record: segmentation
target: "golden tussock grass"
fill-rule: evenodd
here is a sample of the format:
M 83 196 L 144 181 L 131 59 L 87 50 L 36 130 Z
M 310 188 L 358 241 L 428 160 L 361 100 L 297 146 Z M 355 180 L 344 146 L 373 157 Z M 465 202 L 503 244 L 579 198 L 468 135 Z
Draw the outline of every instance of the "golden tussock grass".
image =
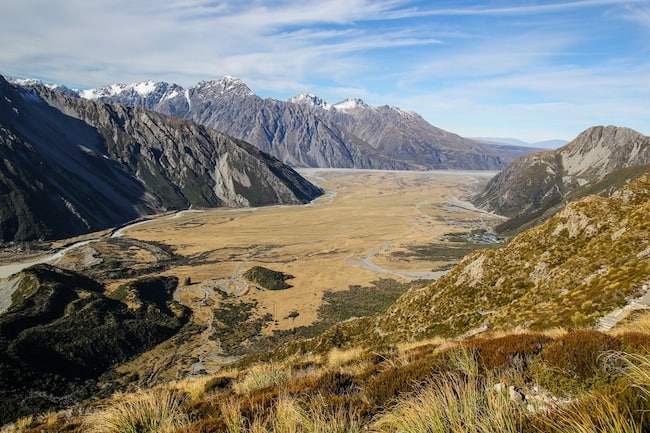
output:
M 331 368 L 342 367 L 352 363 L 359 360 L 365 353 L 365 349 L 362 347 L 355 347 L 348 349 L 340 349 L 336 348 L 331 350 L 327 355 L 327 366 Z
M 178 392 L 167 389 L 154 389 L 150 390 L 140 390 L 134 393 L 117 395 L 99 410 L 87 415 L 84 420 L 84 431 L 99 433 L 173 433 L 189 424 L 189 418 L 182 408 L 184 397 Z
M 179 392 L 187 395 L 193 401 L 198 401 L 204 398 L 206 393 L 206 385 L 216 376 L 210 375 L 205 375 L 186 379 L 170 383 L 168 387 Z
M 236 400 L 230 400 L 221 404 L 221 413 L 228 433 L 301 433 L 305 432 L 316 433 L 358 433 L 364 429 L 359 416 L 355 411 L 338 406 L 328 405 L 321 395 L 304 400 L 288 396 L 281 396 L 270 410 L 257 410 L 254 415 L 247 417 L 243 415 L 241 402 Z
M 399 432 L 404 433 L 442 433 L 453 432 L 476 433 L 515 433 L 521 431 L 522 417 L 526 410 L 525 406 L 512 404 L 508 394 L 494 389 L 491 382 L 484 383 L 475 376 L 461 376 L 450 374 L 443 378 L 436 378 L 414 395 L 401 400 L 389 411 L 378 419 L 373 426 L 375 431 L 385 433 Z
M 591 396 L 584 399 L 578 404 L 570 406 L 554 412 L 543 418 L 542 427 L 544 432 L 563 433 L 643 433 L 643 425 L 633 421 L 627 409 L 621 408 L 608 398 L 601 396 Z
M 15 423 L 8 424 L 0 428 L 0 433 L 20 433 L 25 431 L 33 424 L 34 420 L 34 416 L 29 416 L 18 419 Z
M 273 363 L 265 363 L 252 366 L 241 380 L 238 381 L 232 386 L 236 393 L 241 394 L 245 394 L 262 389 L 282 385 L 288 382 L 292 377 L 292 373 L 290 369 L 279 364 Z

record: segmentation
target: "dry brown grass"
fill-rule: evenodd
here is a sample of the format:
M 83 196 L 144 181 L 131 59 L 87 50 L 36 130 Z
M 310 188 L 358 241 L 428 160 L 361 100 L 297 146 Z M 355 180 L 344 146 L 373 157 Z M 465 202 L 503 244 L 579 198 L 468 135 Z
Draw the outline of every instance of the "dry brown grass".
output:
M 218 285 L 236 291 L 230 277 L 240 275 L 252 266 L 258 265 L 296 276 L 289 282 L 295 287 L 280 291 L 265 291 L 249 290 L 245 297 L 256 299 L 263 310 L 272 314 L 279 322 L 270 329 L 288 329 L 313 323 L 324 292 L 347 289 L 349 285 L 366 286 L 380 277 L 401 278 L 397 275 L 382 273 L 381 269 L 368 270 L 364 260 L 384 265 L 395 271 L 429 271 L 432 263 L 405 257 L 396 260 L 390 253 L 424 242 L 436 242 L 441 235 L 463 227 L 472 228 L 490 223 L 490 217 L 474 212 L 446 208 L 446 201 L 466 193 L 465 189 L 472 180 L 464 174 L 333 171 L 317 173 L 319 185 L 338 194 L 332 200 L 326 195 L 311 206 L 289 207 L 271 207 L 254 210 L 213 210 L 203 213 L 191 213 L 163 218 L 133 228 L 126 233 L 128 237 L 165 243 L 185 257 L 201 259 L 186 265 L 173 268 L 167 272 L 210 287 Z M 288 319 L 289 312 L 296 310 L 301 314 L 294 319 Z M 484 175 L 478 174 L 479 179 L 488 179 Z
M 240 394 L 245 394 L 265 388 L 278 386 L 286 383 L 291 379 L 292 373 L 290 369 L 279 364 L 271 363 L 266 363 L 252 366 L 243 378 L 234 384 L 233 389 Z
M 84 431 L 99 433 L 173 433 L 189 424 L 189 418 L 182 408 L 183 396 L 178 393 L 168 389 L 154 389 L 150 390 L 141 390 L 131 394 L 117 395 L 101 409 L 86 416 L 84 423 Z
M 355 347 L 343 350 L 341 349 L 334 349 L 329 352 L 327 356 L 327 366 L 331 368 L 342 367 L 352 363 L 359 360 L 365 352 L 365 349 L 362 347 Z

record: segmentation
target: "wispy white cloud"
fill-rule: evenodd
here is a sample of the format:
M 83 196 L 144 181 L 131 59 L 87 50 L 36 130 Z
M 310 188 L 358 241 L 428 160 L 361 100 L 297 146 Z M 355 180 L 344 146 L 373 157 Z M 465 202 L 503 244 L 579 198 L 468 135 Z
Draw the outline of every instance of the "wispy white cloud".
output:
M 570 116 L 583 120 L 602 116 L 650 124 L 650 113 L 649 107 L 650 92 L 648 88 L 650 11 L 646 0 L 597 0 L 538 2 L 481 2 L 469 0 L 454 3 L 455 7 L 439 7 L 431 2 L 407 0 L 271 0 L 267 1 L 193 0 L 105 0 L 101 2 L 80 2 L 76 0 L 5 0 L 0 17 L 0 73 L 35 77 L 79 87 L 87 87 L 152 78 L 186 85 L 227 74 L 241 77 L 259 94 L 281 98 L 309 90 L 335 102 L 348 96 L 365 97 L 370 103 L 396 105 L 429 114 L 431 123 L 447 119 L 450 123 L 438 125 L 462 132 L 461 125 L 500 125 L 504 128 L 518 126 L 539 134 L 552 122 L 560 132 Z

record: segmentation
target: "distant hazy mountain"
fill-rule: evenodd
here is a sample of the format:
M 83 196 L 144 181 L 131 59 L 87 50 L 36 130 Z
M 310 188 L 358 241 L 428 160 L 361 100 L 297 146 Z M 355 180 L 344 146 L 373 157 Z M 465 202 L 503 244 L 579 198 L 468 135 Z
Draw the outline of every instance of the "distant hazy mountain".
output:
M 0 241 L 60 238 L 117 225 L 146 214 L 189 207 L 240 206 L 305 203 L 323 192 L 299 176 L 296 172 L 250 145 L 189 121 L 162 115 L 140 107 L 115 106 L 67 96 L 61 90 L 34 83 L 23 83 L 26 87 L 10 84 L 0 76 L 0 153 L 4 162 L 0 167 Z
M 650 162 L 650 138 L 630 129 L 611 126 L 599 126 L 590 128 L 566 145 L 554 151 L 538 152 L 519 158 L 491 180 L 483 191 L 472 200 L 478 206 L 513 219 L 501 229 L 514 229 L 526 224 L 534 223 L 551 215 L 560 207 L 587 194 L 607 192 L 617 188 L 646 171 Z
M 297 95 L 286 101 L 259 98 L 238 78 L 224 77 L 215 81 L 203 81 L 187 89 L 174 84 L 150 81 L 124 85 L 113 85 L 77 92 L 80 97 L 111 103 L 143 106 L 161 113 L 187 118 L 253 144 L 262 150 L 293 166 L 398 169 L 502 169 L 513 159 L 531 150 L 507 149 L 470 140 L 432 126 L 416 113 L 387 106 L 373 107 L 358 99 L 348 99 L 333 105 L 312 94 Z
M 567 144 L 567 141 L 559 139 L 548 140 L 530 143 L 517 139 L 513 138 L 491 137 L 472 137 L 474 140 L 487 143 L 501 144 L 505 144 L 520 147 L 528 147 L 533 148 L 538 150 L 549 149 L 555 149 Z

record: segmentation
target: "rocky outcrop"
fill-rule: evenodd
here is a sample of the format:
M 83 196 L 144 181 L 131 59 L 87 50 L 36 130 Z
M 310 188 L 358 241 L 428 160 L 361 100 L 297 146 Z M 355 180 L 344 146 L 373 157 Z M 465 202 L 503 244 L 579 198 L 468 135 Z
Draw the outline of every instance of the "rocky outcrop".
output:
M 80 92 L 81 96 L 106 102 L 143 106 L 159 112 L 189 119 L 251 143 L 260 149 L 293 166 L 390 169 L 501 169 L 522 151 L 475 142 L 432 126 L 415 113 L 387 106 L 373 107 L 360 100 L 349 99 L 336 104 L 330 104 L 315 95 L 301 95 L 282 101 L 257 97 L 241 80 L 231 77 L 225 77 L 215 81 L 203 81 L 186 90 L 174 84 L 148 82 L 129 85 L 116 85 Z
M 593 193 L 609 193 L 646 171 L 650 162 L 650 138 L 630 129 L 611 126 L 598 126 L 586 130 L 571 142 L 557 150 L 530 154 L 517 159 L 491 180 L 483 191 L 471 200 L 474 204 L 482 208 L 512 218 L 501 228 L 511 230 L 536 224 L 552 215 L 566 203 Z
M 189 121 L 162 115 L 142 108 L 113 105 L 65 96 L 60 92 L 41 85 L 32 85 L 28 88 L 13 86 L 0 77 L 0 136 L 3 164 L 0 168 L 0 189 L 3 199 L 0 205 L 0 233 L 2 241 L 67 237 L 120 224 L 146 214 L 189 207 L 244 206 L 306 203 L 323 192 L 302 178 L 295 171 L 251 145 Z

